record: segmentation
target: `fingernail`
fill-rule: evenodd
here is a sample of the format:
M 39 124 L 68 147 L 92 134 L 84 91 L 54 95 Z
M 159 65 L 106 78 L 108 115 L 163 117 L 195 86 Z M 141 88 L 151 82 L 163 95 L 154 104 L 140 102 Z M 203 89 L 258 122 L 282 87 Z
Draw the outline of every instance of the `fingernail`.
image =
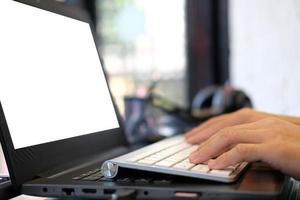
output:
M 215 160 L 209 160 L 208 165 L 209 168 L 215 168 L 217 164 L 217 161 Z
M 199 144 L 198 139 L 197 137 L 193 136 L 189 137 L 188 137 L 186 141 L 191 144 Z
M 196 151 L 192 153 L 191 153 L 189 157 L 190 161 L 192 162 L 196 162 L 199 156 L 198 152 Z
M 184 136 L 186 139 L 190 137 L 188 134 L 184 134 Z
M 186 134 L 185 132 L 185 137 L 188 138 L 192 136 L 192 132 L 187 132 Z
M 192 137 L 187 137 L 186 140 L 187 143 L 193 143 L 193 137 L 191 136 Z

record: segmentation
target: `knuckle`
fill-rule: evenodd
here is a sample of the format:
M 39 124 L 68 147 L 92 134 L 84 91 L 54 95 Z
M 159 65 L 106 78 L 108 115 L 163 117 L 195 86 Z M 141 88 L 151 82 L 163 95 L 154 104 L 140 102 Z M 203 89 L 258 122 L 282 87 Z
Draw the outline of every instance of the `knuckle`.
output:
M 234 115 L 236 119 L 236 121 L 243 122 L 248 122 L 250 118 L 250 116 L 253 114 L 250 114 L 254 111 L 252 109 L 248 108 L 243 108 L 239 110 L 234 113 Z
M 265 118 L 264 121 L 266 123 L 269 125 L 275 126 L 276 125 L 281 121 L 277 118 L 275 117 L 267 117 L 269 118 Z
M 231 129 L 233 128 L 226 128 L 222 129 L 219 135 L 219 138 L 227 143 L 229 143 L 233 141 L 235 137 L 235 134 L 233 130 Z
M 282 136 L 280 134 L 279 135 L 276 127 L 272 127 L 271 130 L 266 131 L 266 133 L 267 133 L 269 138 L 273 140 L 276 139 L 277 139 Z
M 271 136 L 275 141 L 279 141 L 279 142 L 284 140 L 285 139 L 282 134 L 279 133 L 281 132 L 276 131 L 276 129 L 274 129 L 274 131 L 271 132 Z
M 230 163 L 231 159 L 231 157 L 229 153 L 227 152 L 225 153 L 224 153 L 216 159 L 220 160 L 219 161 L 226 163 Z
M 196 151 L 200 152 L 201 151 L 203 146 L 206 146 L 206 142 L 203 143 L 197 147 Z
M 240 145 L 237 145 L 235 149 L 238 154 L 247 156 L 252 151 L 251 148 L 248 147 L 242 144 L 238 144 Z
M 264 120 L 264 121 L 268 128 L 267 133 L 272 140 L 275 140 L 280 141 L 285 139 L 285 134 L 282 133 L 285 133 L 285 123 L 281 120 L 274 117 L 272 117 Z

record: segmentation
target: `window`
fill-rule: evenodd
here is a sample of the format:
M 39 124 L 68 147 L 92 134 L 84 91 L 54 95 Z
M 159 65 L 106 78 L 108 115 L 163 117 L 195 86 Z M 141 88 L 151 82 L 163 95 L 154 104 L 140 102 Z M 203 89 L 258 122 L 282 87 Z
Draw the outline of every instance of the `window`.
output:
M 96 3 L 96 21 L 97 31 L 99 38 L 99 49 L 104 60 L 109 79 L 110 85 L 122 114 L 124 111 L 123 100 L 124 96 L 143 93 L 146 86 L 150 85 L 151 81 L 158 79 L 157 91 L 182 106 L 186 106 L 186 89 L 185 44 L 185 0 L 166 0 L 162 1 L 156 0 L 98 0 Z

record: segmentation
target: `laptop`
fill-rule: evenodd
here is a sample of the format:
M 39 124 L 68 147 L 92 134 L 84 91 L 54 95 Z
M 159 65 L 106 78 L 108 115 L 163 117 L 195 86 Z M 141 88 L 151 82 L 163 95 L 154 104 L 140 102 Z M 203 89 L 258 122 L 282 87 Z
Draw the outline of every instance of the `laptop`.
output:
M 93 35 L 94 31 L 90 24 L 88 15 L 82 11 L 65 7 L 61 4 L 54 1 L 24 0 L 15 1 L 7 0 L 0 2 L 0 22 L 1 27 L 0 40 L 0 136 L 12 183 L 18 193 L 40 196 L 61 197 L 109 198 L 171 198 L 176 197 L 197 198 L 201 196 L 214 197 L 231 197 L 237 195 L 241 197 L 256 197 L 260 195 L 266 197 L 280 196 L 283 190 L 285 177 L 280 175 L 275 188 L 268 188 L 254 187 L 251 183 L 251 173 L 241 173 L 246 170 L 247 163 L 241 163 L 223 170 L 208 170 L 206 163 L 194 165 L 188 161 L 186 156 L 197 147 L 186 143 L 183 136 L 177 136 L 134 151 L 128 143 L 122 127 L 122 123 L 108 86 L 95 43 Z M 252 186 L 239 188 L 239 184 L 248 184 Z M 231 184 L 225 184 L 221 182 L 235 182 Z
M 1 174 L 0 179 L 0 199 L 8 199 L 14 197 L 14 194 L 12 186 L 10 180 L 8 176 L 2 176 Z

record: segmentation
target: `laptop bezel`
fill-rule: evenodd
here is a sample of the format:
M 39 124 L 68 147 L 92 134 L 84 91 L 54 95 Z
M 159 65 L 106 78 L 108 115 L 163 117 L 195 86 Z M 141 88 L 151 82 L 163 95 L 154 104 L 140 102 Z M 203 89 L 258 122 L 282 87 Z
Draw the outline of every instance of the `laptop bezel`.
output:
M 110 90 L 109 90 L 120 126 L 119 128 L 93 133 L 88 133 L 85 135 L 37 145 L 15 150 L 13 144 L 5 117 L 5 112 L 1 104 L 1 98 L 0 101 L 0 137 L 3 150 L 6 160 L 12 182 L 16 189 L 19 189 L 22 184 L 35 178 L 40 174 L 65 162 L 69 162 L 97 154 L 108 151 L 116 147 L 127 146 L 128 144 L 122 124 L 122 121 Z M 95 42 L 95 30 L 87 13 L 82 10 L 71 8 L 55 1 L 47 0 L 40 1 L 38 0 L 17 0 L 15 1 L 44 10 L 85 22 L 89 23 L 94 40 Z M 98 48 L 99 61 L 105 74 L 103 63 Z

